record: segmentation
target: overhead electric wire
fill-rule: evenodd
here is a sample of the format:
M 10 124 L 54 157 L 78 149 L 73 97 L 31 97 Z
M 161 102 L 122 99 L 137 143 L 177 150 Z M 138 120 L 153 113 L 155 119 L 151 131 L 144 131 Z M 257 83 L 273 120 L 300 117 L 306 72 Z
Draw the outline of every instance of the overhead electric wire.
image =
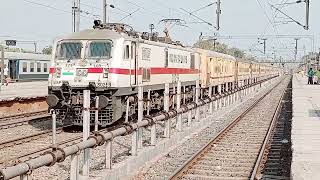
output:
M 65 10 L 57 8 L 53 6 L 37 2 L 29 0 L 23 0 L 24 2 L 40 6 L 52 9 L 58 11 L 69 14 L 73 14 L 71 13 L 73 12 Z M 81 15 L 79 16 L 86 18 L 91 19 L 93 18 L 88 17 L 88 16 Z M 88 12 L 85 13 L 87 14 L 90 15 L 89 14 L 94 17 L 96 16 Z

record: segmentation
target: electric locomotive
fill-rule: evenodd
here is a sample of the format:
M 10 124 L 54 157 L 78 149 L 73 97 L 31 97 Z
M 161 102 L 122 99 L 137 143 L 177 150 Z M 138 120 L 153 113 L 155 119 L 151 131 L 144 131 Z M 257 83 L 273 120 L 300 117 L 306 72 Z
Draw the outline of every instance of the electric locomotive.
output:
M 96 20 L 94 28 L 70 34 L 55 41 L 48 82 L 48 95 L 47 102 L 50 108 L 56 111 L 58 121 L 75 125 L 82 125 L 83 95 L 83 90 L 90 90 L 91 106 L 99 109 L 98 121 L 100 126 L 105 126 L 113 124 L 123 117 L 136 115 L 137 106 L 137 94 L 138 86 L 143 85 L 144 91 L 149 93 L 150 97 L 148 105 L 150 110 L 155 110 L 159 111 L 163 109 L 164 84 L 169 83 L 172 91 L 178 80 L 182 82 L 185 103 L 193 100 L 196 82 L 200 81 L 202 96 L 208 96 L 208 86 L 215 86 L 215 93 L 228 90 L 237 86 L 254 82 L 259 78 L 265 78 L 275 74 L 278 70 L 244 61 L 240 61 L 231 56 L 215 52 L 193 48 L 184 47 L 180 42 L 171 40 L 167 33 L 165 37 L 158 37 L 157 33 L 137 33 L 128 25 L 115 23 L 109 24 L 102 24 Z M 92 125 L 95 118 L 94 109 L 92 108 L 90 118 Z M 170 97 L 170 107 L 175 104 L 173 96 Z M 271 69 L 263 72 L 263 77 L 261 75 L 262 69 Z M 146 102 L 143 107 L 147 108 Z

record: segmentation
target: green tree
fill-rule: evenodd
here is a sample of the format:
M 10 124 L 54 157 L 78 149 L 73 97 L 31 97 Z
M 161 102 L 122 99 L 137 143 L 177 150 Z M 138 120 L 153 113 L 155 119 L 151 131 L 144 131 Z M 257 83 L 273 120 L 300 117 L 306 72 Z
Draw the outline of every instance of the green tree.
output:
M 241 50 L 237 48 L 229 48 L 226 44 L 218 42 L 216 40 L 215 44 L 214 41 L 210 40 L 206 40 L 202 41 L 199 41 L 192 46 L 194 47 L 209 50 L 225 54 L 228 54 L 238 58 L 243 58 L 245 57 L 245 53 Z
M 48 54 L 48 55 L 52 54 L 52 46 L 50 46 L 43 48 L 42 51 L 43 54 Z

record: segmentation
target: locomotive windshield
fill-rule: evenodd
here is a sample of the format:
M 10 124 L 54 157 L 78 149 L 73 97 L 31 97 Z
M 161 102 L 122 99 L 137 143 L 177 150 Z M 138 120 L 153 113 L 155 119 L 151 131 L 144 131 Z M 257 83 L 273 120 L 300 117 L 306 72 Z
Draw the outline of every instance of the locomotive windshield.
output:
M 79 42 L 63 42 L 59 44 L 57 50 L 57 55 L 56 55 L 58 59 L 69 59 L 67 60 L 74 59 L 79 59 L 81 58 L 81 54 L 82 44 Z
M 111 51 L 112 43 L 109 41 L 97 41 L 95 42 L 91 42 L 89 46 L 88 57 L 91 58 L 103 58 L 110 59 L 111 57 Z

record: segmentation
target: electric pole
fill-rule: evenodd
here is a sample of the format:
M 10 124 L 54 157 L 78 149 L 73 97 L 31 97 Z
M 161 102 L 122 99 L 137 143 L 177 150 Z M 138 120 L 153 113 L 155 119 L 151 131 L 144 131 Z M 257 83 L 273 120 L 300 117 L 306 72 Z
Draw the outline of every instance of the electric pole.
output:
M 216 48 L 216 44 L 217 38 L 212 39 L 213 41 L 213 50 L 217 49 Z
M 79 31 L 80 21 L 80 0 L 73 0 L 72 13 L 72 32 L 77 32 Z
M 0 88 L 4 83 L 4 67 L 5 69 L 4 64 L 4 46 L 1 45 L 0 47 L 1 51 L 1 81 Z
M 263 38 L 263 39 L 258 38 L 258 41 L 261 40 L 264 42 L 259 44 L 263 44 L 263 53 L 266 54 L 266 42 L 267 38 Z
M 78 32 L 80 29 L 80 0 L 75 0 L 75 19 L 74 17 L 75 21 L 75 32 Z
M 217 17 L 216 24 L 217 22 L 216 26 L 216 29 L 219 30 L 220 28 L 220 21 L 221 7 L 221 0 L 217 0 L 217 10 L 216 11 Z
M 296 62 L 298 50 L 298 40 L 300 39 L 296 38 L 295 39 L 295 53 L 294 58 L 295 62 Z
M 268 39 L 265 38 L 263 39 L 261 40 L 263 40 L 264 50 L 264 54 L 266 54 L 266 40 Z
M 106 25 L 107 23 L 107 2 L 106 1 L 108 0 L 103 0 L 103 16 L 102 14 L 103 20 L 103 24 Z
M 306 23 L 304 28 L 306 29 L 304 30 L 308 30 L 309 28 L 309 13 L 310 1 L 309 0 L 305 0 L 306 6 Z
M 73 0 L 72 13 L 72 32 L 75 32 L 76 31 L 75 24 L 75 11 L 76 5 L 75 1 L 77 0 Z
M 319 69 L 320 55 L 320 49 L 319 47 L 319 51 L 317 55 L 317 71 Z

